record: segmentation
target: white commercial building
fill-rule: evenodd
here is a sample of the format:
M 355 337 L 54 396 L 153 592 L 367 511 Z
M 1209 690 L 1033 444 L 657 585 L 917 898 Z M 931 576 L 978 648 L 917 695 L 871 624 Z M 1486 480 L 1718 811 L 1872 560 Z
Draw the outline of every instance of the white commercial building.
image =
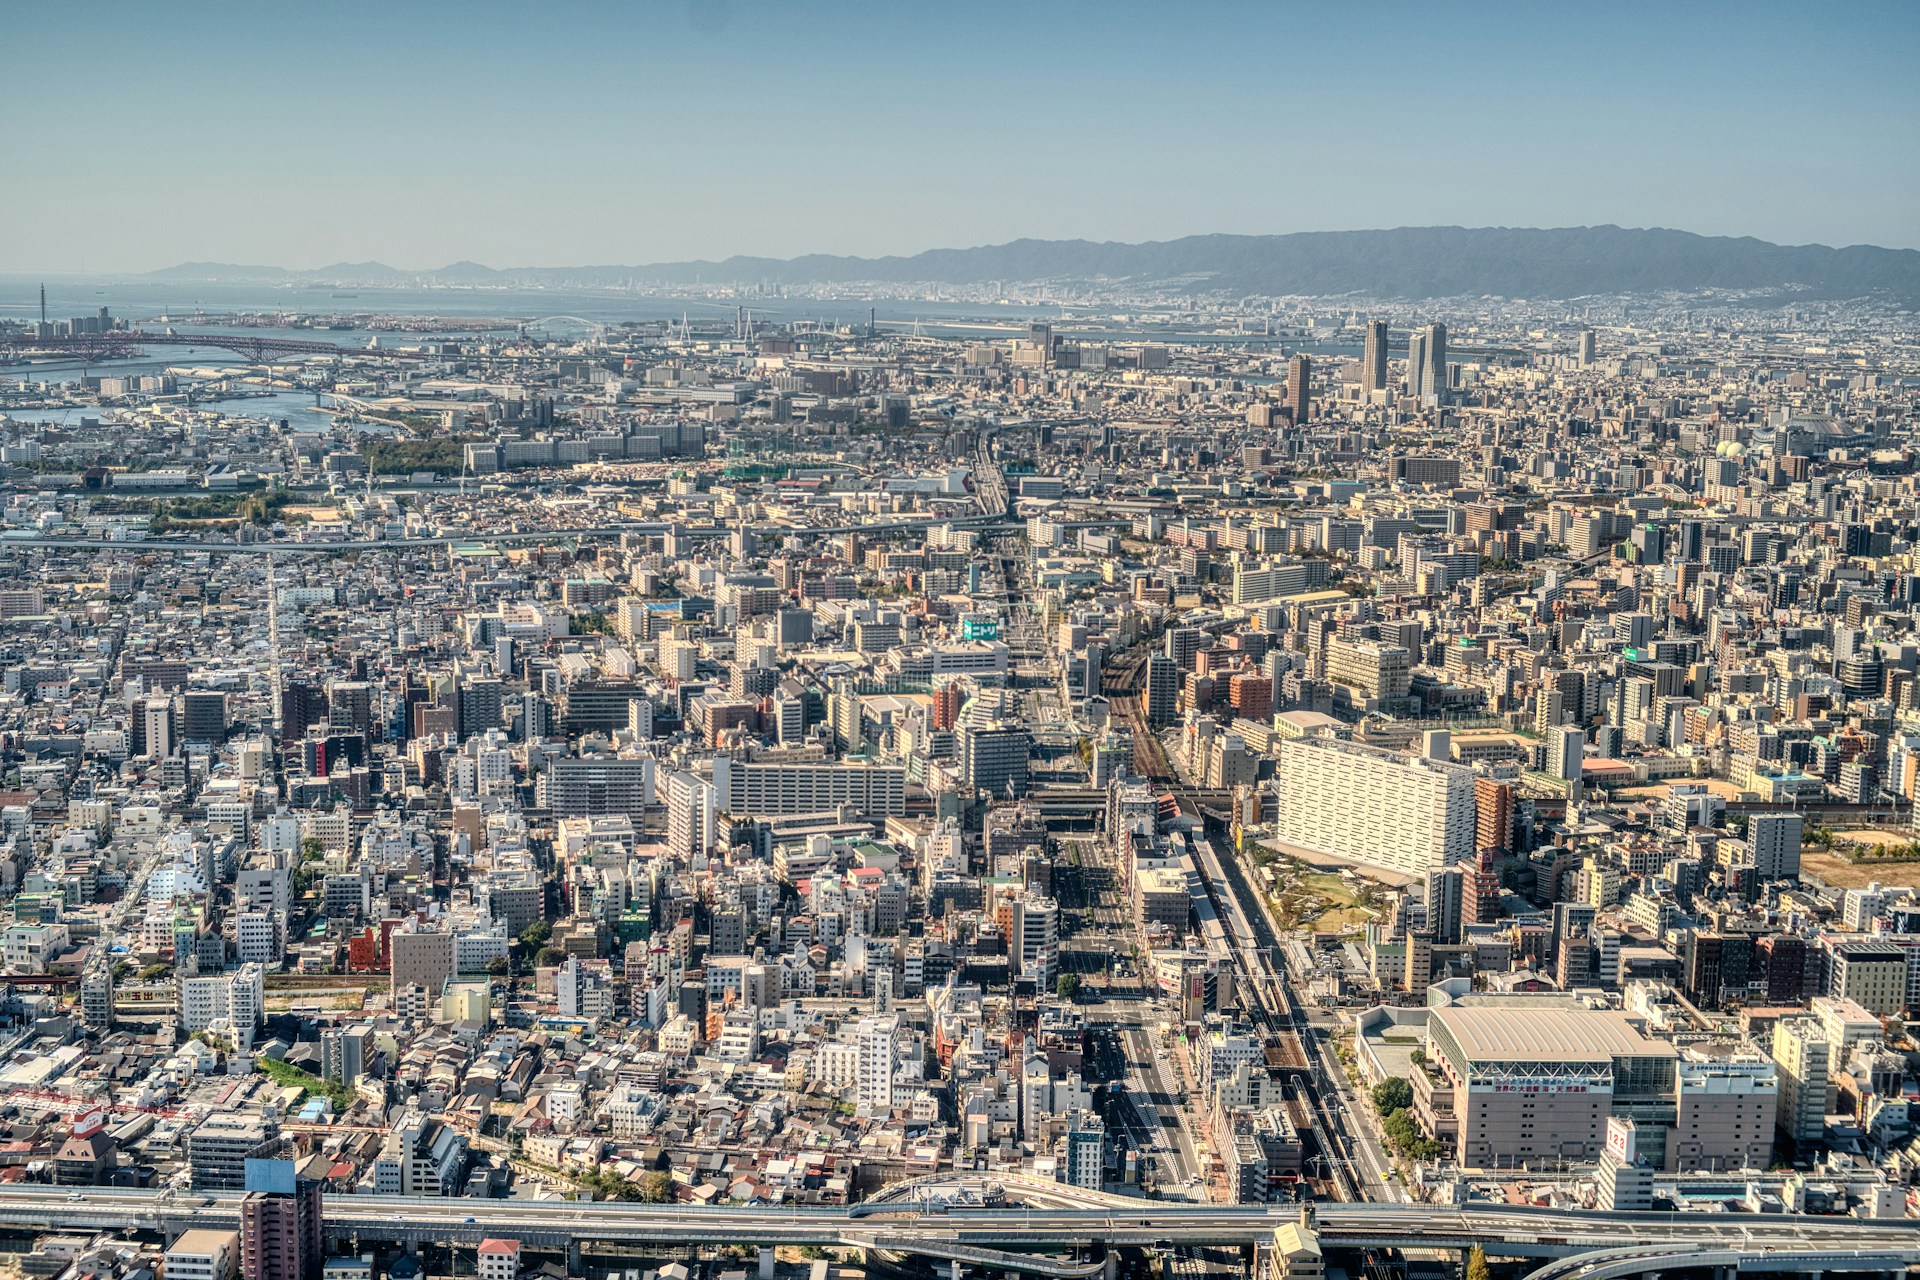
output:
M 714 760 L 713 785 L 717 810 L 738 816 L 773 816 L 824 812 L 850 805 L 867 815 L 897 815 L 905 813 L 906 769 L 901 766 L 829 763 L 745 763 L 722 757 Z
M 1474 772 L 1469 767 L 1411 756 L 1332 739 L 1315 737 L 1282 740 L 1278 776 L 1277 837 L 1283 842 L 1320 854 L 1421 878 L 1472 855 L 1475 836 Z

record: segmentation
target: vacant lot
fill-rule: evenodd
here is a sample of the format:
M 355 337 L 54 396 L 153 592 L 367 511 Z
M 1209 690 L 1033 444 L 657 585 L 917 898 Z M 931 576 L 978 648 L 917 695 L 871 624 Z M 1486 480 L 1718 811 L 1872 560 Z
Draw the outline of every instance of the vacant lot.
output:
M 1886 886 L 1909 886 L 1920 888 L 1920 862 L 1851 862 L 1842 857 L 1812 848 L 1803 850 L 1801 861 L 1803 874 L 1814 876 L 1835 888 L 1862 888 L 1873 882 Z

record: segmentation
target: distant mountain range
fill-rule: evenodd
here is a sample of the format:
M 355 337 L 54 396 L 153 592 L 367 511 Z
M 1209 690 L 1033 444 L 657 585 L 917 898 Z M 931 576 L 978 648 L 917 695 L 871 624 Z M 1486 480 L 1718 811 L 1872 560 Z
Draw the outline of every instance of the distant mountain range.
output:
M 748 257 L 630 266 L 493 268 L 463 260 L 435 270 L 408 271 L 376 263 L 342 263 L 310 271 L 194 262 L 151 273 L 153 279 L 229 283 L 397 287 L 441 285 L 533 288 L 757 283 L 793 285 L 1084 281 L 1264 295 L 1365 295 L 1407 298 L 1478 296 L 1551 299 L 1668 290 L 1799 290 L 1821 298 L 1883 295 L 1907 302 L 1920 299 L 1920 251 L 1871 247 L 1782 246 L 1751 238 L 1710 237 L 1666 229 L 1631 229 L 1609 226 L 1550 229 L 1434 227 L 1261 236 L 1205 235 L 1151 243 L 1019 240 L 1007 244 L 875 258 L 811 255 L 790 259 Z

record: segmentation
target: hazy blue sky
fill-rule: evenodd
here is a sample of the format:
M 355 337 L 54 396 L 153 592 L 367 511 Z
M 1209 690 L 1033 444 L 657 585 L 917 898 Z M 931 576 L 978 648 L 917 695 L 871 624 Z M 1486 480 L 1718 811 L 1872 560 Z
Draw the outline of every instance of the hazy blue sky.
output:
M 0 142 L 0 270 L 130 272 L 196 259 L 306 267 L 363 258 L 421 268 L 469 257 L 495 266 L 646 262 L 733 254 L 892 253 L 1031 237 L 1143 240 L 1206 232 L 1256 233 L 1417 225 L 1657 225 L 1783 241 L 1920 247 L 1919 3 L 1583 3 L 1073 4 L 585 3 L 545 2 L 61 3 L 0 0 L 0 42 L 7 50 Z

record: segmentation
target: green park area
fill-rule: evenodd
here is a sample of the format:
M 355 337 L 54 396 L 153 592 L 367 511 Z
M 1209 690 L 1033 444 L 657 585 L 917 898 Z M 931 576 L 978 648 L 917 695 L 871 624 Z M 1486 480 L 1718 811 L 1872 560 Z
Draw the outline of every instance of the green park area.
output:
M 1380 889 L 1366 881 L 1356 885 L 1338 873 L 1311 869 L 1267 846 L 1257 846 L 1253 854 L 1256 865 L 1272 875 L 1273 881 L 1267 889 L 1277 923 L 1283 929 L 1298 928 L 1337 933 L 1357 931 L 1380 914 Z

